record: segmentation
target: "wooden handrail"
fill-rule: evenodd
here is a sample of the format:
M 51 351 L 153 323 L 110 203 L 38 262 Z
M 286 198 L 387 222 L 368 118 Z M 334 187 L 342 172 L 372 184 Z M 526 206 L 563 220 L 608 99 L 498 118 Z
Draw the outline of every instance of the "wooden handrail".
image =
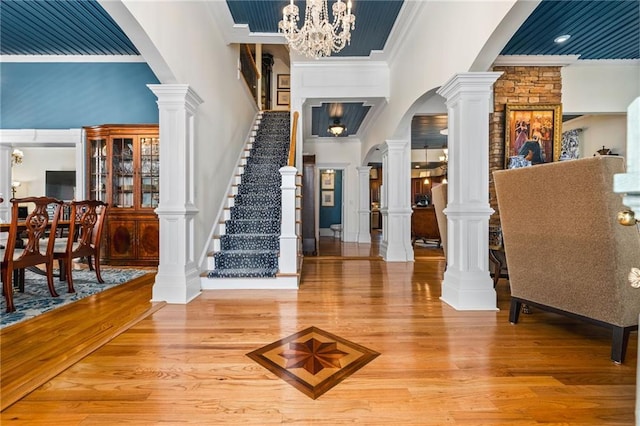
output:
M 297 123 L 299 116 L 299 112 L 295 111 L 293 115 L 293 121 L 292 128 L 288 161 L 288 166 L 295 166 L 296 141 L 297 127 Z
M 251 51 L 249 47 L 250 46 L 246 44 L 242 45 L 244 46 L 246 53 L 250 60 L 250 62 L 254 71 L 256 75 L 256 80 L 260 79 L 261 78 L 261 74 L 257 67 L 255 60 Z

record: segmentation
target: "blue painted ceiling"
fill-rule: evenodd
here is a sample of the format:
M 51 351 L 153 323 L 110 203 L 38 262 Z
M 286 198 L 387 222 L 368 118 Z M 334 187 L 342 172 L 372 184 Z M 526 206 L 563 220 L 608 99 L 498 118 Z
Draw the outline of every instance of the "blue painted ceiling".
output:
M 5 55 L 139 55 L 138 50 L 101 6 L 94 0 L 59 1 L 48 1 L 2 0 L 0 4 L 0 54 Z
M 339 52 L 332 54 L 332 56 L 345 57 L 368 57 L 372 50 L 383 50 L 385 44 L 402 6 L 404 0 L 353 0 L 352 12 L 356 17 L 355 29 L 351 37 L 352 43 Z M 229 9 L 236 24 L 247 24 L 251 32 L 262 33 L 278 33 L 278 23 L 282 18 L 282 9 L 290 2 L 287 0 L 227 0 Z M 300 9 L 300 18 L 299 27 L 304 24 L 304 2 L 296 0 L 296 4 Z M 329 0 L 328 5 L 329 14 L 332 9 L 334 0 Z
M 583 1 L 571 1 L 545 0 L 536 8 L 503 49 L 501 55 L 580 55 L 580 60 L 599 59 L 640 59 L 640 2 L 633 0 Z M 568 33 L 572 37 L 565 43 L 554 43 L 554 38 Z

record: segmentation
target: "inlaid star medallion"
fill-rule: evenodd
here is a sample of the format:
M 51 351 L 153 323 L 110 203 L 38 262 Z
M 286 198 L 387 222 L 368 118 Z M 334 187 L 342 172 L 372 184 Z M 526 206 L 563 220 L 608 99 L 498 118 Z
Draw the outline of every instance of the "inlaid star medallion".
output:
M 247 354 L 250 358 L 305 394 L 313 399 L 317 398 L 377 357 L 379 353 L 314 327 L 311 327 L 270 344 Z

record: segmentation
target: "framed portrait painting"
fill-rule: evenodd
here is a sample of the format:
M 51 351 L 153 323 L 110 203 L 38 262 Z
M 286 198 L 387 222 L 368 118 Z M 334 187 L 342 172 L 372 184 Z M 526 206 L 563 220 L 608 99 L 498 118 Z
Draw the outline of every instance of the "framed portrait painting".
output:
M 562 113 L 560 104 L 543 105 L 529 104 L 523 104 L 517 105 L 507 104 L 505 111 L 505 169 L 509 163 L 510 158 L 520 156 L 534 164 L 547 163 L 559 160 L 561 150 L 561 141 Z

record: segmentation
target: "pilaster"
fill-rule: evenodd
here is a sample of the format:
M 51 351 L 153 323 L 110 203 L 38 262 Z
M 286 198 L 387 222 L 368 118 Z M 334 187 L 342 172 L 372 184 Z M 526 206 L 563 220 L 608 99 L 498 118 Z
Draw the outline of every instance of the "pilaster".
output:
M 383 166 L 383 180 L 385 184 L 382 188 L 383 195 L 382 199 L 384 203 L 381 209 L 383 221 L 383 237 L 380 247 L 380 253 L 385 261 L 394 261 L 405 262 L 414 260 L 414 254 L 411 242 L 411 217 L 412 211 L 410 201 L 410 174 L 411 170 L 410 157 L 410 140 L 387 140 L 382 148 Z
M 199 210 L 193 205 L 194 193 L 194 176 L 195 112 L 202 99 L 186 84 L 174 84 L 156 85 L 147 85 L 158 98 L 160 139 L 160 194 L 159 205 L 156 211 L 159 219 L 160 233 L 160 260 L 152 297 L 153 301 L 166 301 L 170 303 L 187 303 L 200 294 L 200 277 L 195 261 L 194 232 L 194 219 Z
M 282 189 L 281 204 L 281 225 L 280 246 L 279 269 L 280 273 L 289 274 L 297 273 L 298 237 L 296 233 L 296 180 L 297 168 L 290 166 L 285 166 L 280 169 L 282 178 L 281 191 Z
M 458 310 L 497 310 L 497 299 L 488 267 L 488 231 L 489 217 L 494 211 L 489 204 L 489 114 L 491 110 L 492 94 L 492 86 L 501 73 L 458 73 L 436 92 L 445 98 L 448 111 L 448 203 L 445 212 L 448 224 L 447 257 L 447 267 L 442 285 L 442 300 Z
M 357 243 L 371 243 L 371 228 L 370 224 L 371 212 L 370 194 L 369 187 L 370 172 L 371 166 L 360 166 L 362 167 L 357 167 L 359 187 L 359 201 L 357 213 L 358 213 L 358 226 Z

